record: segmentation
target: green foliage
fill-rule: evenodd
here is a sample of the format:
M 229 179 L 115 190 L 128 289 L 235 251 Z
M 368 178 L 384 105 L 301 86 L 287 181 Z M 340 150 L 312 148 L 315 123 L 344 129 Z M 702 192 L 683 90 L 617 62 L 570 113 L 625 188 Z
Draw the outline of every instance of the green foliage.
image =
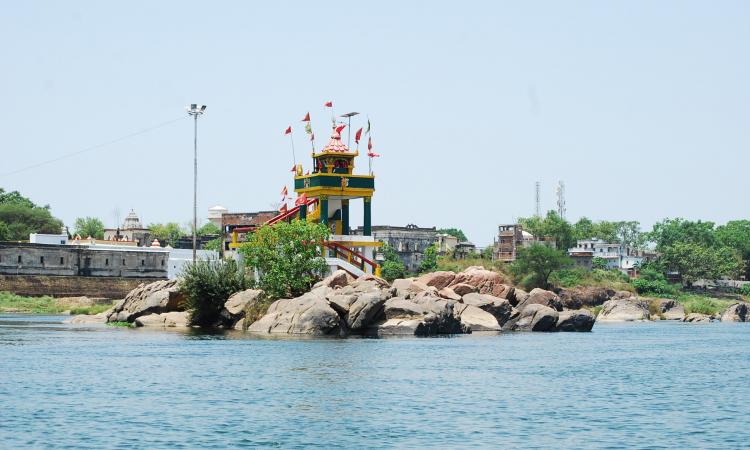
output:
M 171 223 L 161 224 L 155 223 L 148 225 L 149 231 L 151 232 L 152 238 L 158 239 L 162 245 L 169 245 L 174 247 L 179 238 L 188 236 L 188 234 L 178 223 L 170 222 Z
M 746 264 L 746 278 L 750 279 L 750 220 L 738 220 L 731 221 L 724 225 L 717 227 L 715 233 L 717 239 L 720 245 L 731 248 L 738 252 L 742 257 Z
M 96 239 L 103 239 L 104 235 L 104 224 L 100 219 L 93 217 L 88 217 L 82 218 L 80 217 L 75 220 L 74 229 L 74 235 L 79 235 L 83 238 L 92 237 Z
M 422 260 L 420 266 L 420 273 L 425 273 L 432 272 L 436 271 L 438 266 L 437 261 L 437 254 L 438 250 L 437 245 L 432 245 L 424 251 Z
M 197 229 L 196 233 L 198 236 L 213 235 L 218 235 L 222 234 L 222 230 L 212 222 L 209 221 L 205 224 Z
M 37 208 L 38 206 L 29 199 L 23 196 L 17 191 L 6 192 L 3 188 L 0 188 L 0 205 L 14 205 L 23 207 L 29 209 Z M 50 209 L 46 205 L 43 209 Z
M 678 218 L 676 219 L 666 219 L 655 224 L 652 231 L 648 235 L 648 239 L 656 244 L 656 250 L 662 252 L 678 243 L 689 244 L 693 244 L 704 247 L 711 247 L 717 244 L 717 240 L 714 231 L 714 222 L 691 221 Z
M 668 282 L 663 273 L 650 267 L 646 267 L 640 271 L 639 278 L 632 281 L 637 293 L 641 294 L 658 296 L 663 297 L 672 297 L 678 293 L 678 288 Z
M 492 246 L 488 246 L 483 249 L 482 250 L 479 255 L 481 259 L 489 261 L 492 261 L 493 257 L 493 248 Z
M 223 239 L 220 237 L 218 237 L 207 242 L 203 245 L 203 249 L 207 250 L 211 250 L 219 252 L 221 252 L 222 247 L 223 243 Z
M 534 244 L 528 247 L 519 249 L 516 261 L 511 266 L 512 272 L 529 286 L 545 288 L 549 287 L 549 280 L 550 276 L 553 272 L 570 266 L 573 262 L 563 252 L 540 244 Z
M 570 269 L 563 269 L 553 272 L 550 277 L 551 284 L 562 287 L 569 288 L 583 285 L 584 281 L 587 277 L 587 274 L 585 270 L 581 268 L 572 268 Z
M 241 246 L 239 251 L 244 255 L 247 265 L 257 271 L 259 278 L 259 285 L 271 298 L 280 298 L 299 295 L 308 291 L 315 282 L 321 279 L 327 268 L 319 242 L 327 240 L 329 231 L 324 225 L 305 221 L 294 220 L 290 223 L 282 222 L 269 226 L 263 226 L 252 235 L 249 241 Z
M 134 328 L 136 323 L 114 321 L 116 322 L 109 322 L 105 325 L 115 327 Z
M 543 237 L 551 237 L 555 242 L 558 249 L 567 249 L 575 246 L 575 238 L 573 232 L 573 228 L 566 220 L 562 218 L 554 211 L 549 211 L 546 217 L 542 218 L 538 217 L 524 218 L 519 218 L 518 222 L 522 225 L 524 229 L 538 238 Z
M 750 284 L 744 284 L 739 290 L 742 295 L 746 296 L 750 296 Z
M 736 301 L 717 299 L 699 295 L 689 294 L 682 294 L 677 297 L 677 301 L 681 303 L 684 306 L 686 314 L 697 313 L 711 315 L 720 313 Z
M 5 312 L 17 312 L 41 314 L 58 314 L 68 309 L 56 303 L 54 298 L 48 296 L 36 297 L 26 297 L 17 295 L 7 292 L 0 292 L 0 311 Z
M 8 225 L 4 222 L 0 222 L 0 241 L 3 241 L 10 240 L 10 229 Z
M 572 267 L 574 268 L 561 269 L 552 273 L 550 277 L 550 284 L 557 286 L 568 288 L 579 286 L 592 286 L 608 288 L 608 289 L 632 291 L 633 288 L 627 275 L 616 269 L 594 269 L 590 271 L 580 267 Z
M 402 260 L 394 249 L 386 243 L 384 243 L 380 250 L 384 257 L 384 261 L 381 266 L 381 276 L 389 282 L 399 278 L 404 278 L 406 275 L 406 270 Z
M 592 268 L 594 269 L 598 269 L 605 270 L 607 267 L 607 262 L 604 258 L 598 257 L 594 257 L 592 260 Z
M 0 232 L 2 239 L 9 240 L 28 240 L 31 233 L 41 233 L 56 234 L 60 233 L 62 226 L 62 222 L 52 216 L 48 209 L 37 207 L 29 208 L 20 204 L 8 203 L 4 204 L 0 204 L 0 223 L 4 224 L 0 228 Z
M 220 314 L 227 299 L 233 294 L 248 288 L 250 283 L 245 275 L 244 268 L 240 267 L 235 260 L 200 260 L 193 263 L 186 264 L 182 274 L 183 279 L 180 285 L 180 290 L 186 297 L 185 305 L 186 309 L 191 310 L 190 319 L 191 324 L 202 326 L 216 326 L 220 324 L 222 319 Z
M 447 234 L 453 236 L 457 238 L 459 242 L 468 241 L 467 237 L 466 236 L 462 230 L 457 228 L 444 228 L 442 229 L 438 229 L 437 231 L 438 233 Z
M 689 285 L 701 278 L 712 280 L 724 277 L 737 278 L 745 269 L 744 262 L 736 251 L 727 247 L 714 248 L 691 242 L 677 242 L 665 248 L 659 260 L 669 269 L 679 272 L 682 280 Z

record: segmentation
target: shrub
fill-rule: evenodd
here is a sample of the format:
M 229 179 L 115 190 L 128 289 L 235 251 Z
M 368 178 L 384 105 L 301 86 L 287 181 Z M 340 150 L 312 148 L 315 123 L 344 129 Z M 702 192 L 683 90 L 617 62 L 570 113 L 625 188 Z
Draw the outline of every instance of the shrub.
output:
M 586 277 L 585 270 L 580 268 L 575 268 L 571 269 L 565 269 L 559 270 L 553 273 L 550 278 L 551 283 L 555 285 L 567 288 L 578 286 L 582 284 L 585 277 Z
M 734 302 L 733 301 L 723 300 L 695 295 L 680 295 L 677 299 L 684 306 L 686 314 L 697 313 L 711 315 L 721 312 Z
M 248 288 L 250 283 L 246 277 L 243 269 L 233 260 L 202 260 L 194 263 L 188 263 L 183 272 L 183 279 L 180 285 L 180 290 L 186 297 L 185 307 L 192 311 L 190 315 L 190 324 L 202 326 L 215 326 L 220 324 L 221 320 L 220 314 L 225 302 L 232 294 Z
M 405 267 L 401 261 L 388 261 L 383 262 L 381 269 L 381 274 L 384 279 L 390 282 L 396 279 L 406 277 L 406 272 Z
M 642 294 L 647 294 L 659 296 L 675 296 L 678 292 L 678 288 L 668 282 L 662 273 L 656 270 L 649 268 L 644 268 L 640 274 L 640 278 L 633 280 L 632 284 L 635 288 L 637 293 Z
M 740 293 L 745 296 L 750 296 L 750 283 L 743 285 L 740 289 Z
M 310 289 L 314 283 L 321 279 L 327 268 L 320 245 L 328 236 L 328 230 L 324 225 L 306 221 L 294 220 L 290 223 L 282 222 L 269 226 L 263 226 L 250 237 L 249 241 L 241 246 L 240 251 L 245 257 L 248 267 L 257 270 L 259 287 L 272 298 L 281 298 L 300 295 Z

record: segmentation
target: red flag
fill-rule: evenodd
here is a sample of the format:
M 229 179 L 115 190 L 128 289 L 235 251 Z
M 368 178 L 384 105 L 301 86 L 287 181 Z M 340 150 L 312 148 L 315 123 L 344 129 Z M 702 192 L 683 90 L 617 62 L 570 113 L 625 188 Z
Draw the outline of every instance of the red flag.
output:
M 347 125 L 341 125 L 337 127 L 336 128 L 336 132 L 340 135 L 343 130 L 346 126 Z
M 282 197 L 286 197 L 288 195 L 288 191 L 286 186 L 285 185 L 281 192 Z
M 355 142 L 358 144 L 360 140 L 362 132 L 363 132 L 363 128 L 361 128 L 356 132 L 355 137 Z
M 296 172 L 296 166 L 293 166 L 291 170 L 289 171 L 292 172 Z
M 379 157 L 382 155 L 370 152 L 368 152 L 367 155 L 372 158 L 373 157 Z
M 327 107 L 332 107 L 333 105 L 332 101 L 327 101 L 329 102 L 326 102 L 324 106 Z
M 368 137 L 368 150 L 372 150 L 372 138 L 370 137 Z
M 310 122 L 311 118 L 310 120 L 310 113 L 308 112 L 304 118 L 301 120 L 304 122 Z
M 306 193 L 303 193 L 302 195 L 297 198 L 295 202 L 295 206 L 299 206 L 306 205 L 307 203 L 307 198 Z
M 290 126 L 285 130 L 284 134 L 287 135 L 292 133 L 292 127 Z
M 305 175 L 309 175 L 310 173 L 309 169 L 305 174 Z
M 281 207 L 279 208 L 279 212 L 283 214 L 284 214 L 288 212 L 288 208 L 286 203 L 283 203 Z

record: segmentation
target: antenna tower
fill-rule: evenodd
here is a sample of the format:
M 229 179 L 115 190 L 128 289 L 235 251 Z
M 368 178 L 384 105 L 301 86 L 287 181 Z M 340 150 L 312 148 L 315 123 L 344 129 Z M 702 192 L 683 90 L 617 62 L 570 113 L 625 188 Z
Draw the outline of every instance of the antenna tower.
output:
M 540 217 L 541 216 L 540 203 L 540 183 L 538 180 L 535 184 L 535 213 L 536 217 Z
M 561 179 L 556 187 L 557 203 L 557 211 L 559 216 L 564 219 L 566 214 L 565 191 L 565 187 L 564 183 Z

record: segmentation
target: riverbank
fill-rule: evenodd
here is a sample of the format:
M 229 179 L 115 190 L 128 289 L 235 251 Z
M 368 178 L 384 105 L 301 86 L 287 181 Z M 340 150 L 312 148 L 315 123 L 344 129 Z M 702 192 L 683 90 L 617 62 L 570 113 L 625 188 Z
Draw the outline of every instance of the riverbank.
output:
M 101 299 L 94 299 L 86 297 L 72 297 L 54 298 L 49 296 L 33 297 L 29 297 L 21 296 L 6 292 L 0 292 L 0 313 L 56 314 L 85 315 L 91 315 L 100 313 L 110 309 L 114 304 L 111 300 Z

